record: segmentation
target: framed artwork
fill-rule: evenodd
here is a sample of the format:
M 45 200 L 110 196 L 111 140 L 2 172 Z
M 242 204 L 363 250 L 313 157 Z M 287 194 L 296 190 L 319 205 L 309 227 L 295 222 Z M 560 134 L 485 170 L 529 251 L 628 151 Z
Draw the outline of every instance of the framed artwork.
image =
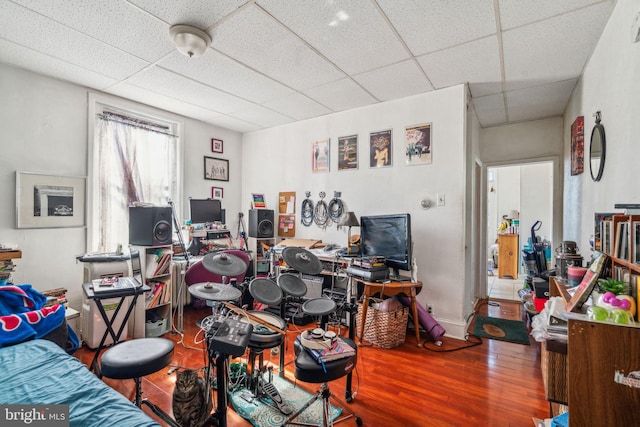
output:
M 251 204 L 253 209 L 266 209 L 266 203 L 264 194 L 254 193 L 252 193 L 252 202 Z
M 423 124 L 411 126 L 405 128 L 405 160 L 407 165 L 417 165 L 432 164 L 432 151 L 431 128 L 431 123 Z
M 212 138 L 211 141 L 211 151 L 215 153 L 223 153 L 223 140 Z
M 86 177 L 80 177 L 49 175 L 16 171 L 16 228 L 47 228 L 80 227 L 85 226 L 85 193 Z
M 204 179 L 211 180 L 225 181 L 229 181 L 229 161 L 225 159 L 216 158 L 204 156 Z
M 212 199 L 222 199 L 223 197 L 223 193 L 224 189 L 220 187 L 212 187 Z
M 584 169 L 584 116 L 578 116 L 571 126 L 571 175 L 578 175 L 583 173 Z
M 338 170 L 358 169 L 358 136 L 356 135 L 338 137 Z
M 583 279 L 576 289 L 566 307 L 567 312 L 571 312 L 576 308 L 581 308 L 582 306 L 587 300 L 596 284 L 608 257 L 606 255 L 599 252 L 594 252 L 593 260 Z
M 330 150 L 330 139 L 323 139 L 325 140 L 315 141 L 312 146 L 312 171 L 315 173 L 329 172 Z
M 370 145 L 370 167 L 375 168 L 392 166 L 392 129 L 384 130 L 370 133 L 369 143 Z

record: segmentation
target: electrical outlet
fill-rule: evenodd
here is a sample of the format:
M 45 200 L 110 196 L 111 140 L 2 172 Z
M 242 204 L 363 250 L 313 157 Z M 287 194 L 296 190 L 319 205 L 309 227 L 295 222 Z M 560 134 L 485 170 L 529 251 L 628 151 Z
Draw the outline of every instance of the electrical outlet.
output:
M 437 205 L 440 206 L 445 206 L 445 193 L 438 193 L 437 196 Z
M 432 305 L 427 305 L 426 308 L 428 314 L 433 314 L 433 309 Z

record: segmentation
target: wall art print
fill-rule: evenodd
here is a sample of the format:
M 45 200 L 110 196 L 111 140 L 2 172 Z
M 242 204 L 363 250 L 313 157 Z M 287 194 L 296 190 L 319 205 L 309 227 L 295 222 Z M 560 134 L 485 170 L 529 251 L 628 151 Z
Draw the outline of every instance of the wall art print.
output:
M 417 165 L 432 164 L 432 152 L 431 123 L 423 124 L 405 127 L 405 160 L 407 165 Z
M 578 175 L 584 173 L 584 116 L 578 116 L 571 126 L 571 175 Z
M 369 141 L 370 145 L 370 167 L 375 168 L 392 166 L 392 130 L 390 129 L 370 133 Z

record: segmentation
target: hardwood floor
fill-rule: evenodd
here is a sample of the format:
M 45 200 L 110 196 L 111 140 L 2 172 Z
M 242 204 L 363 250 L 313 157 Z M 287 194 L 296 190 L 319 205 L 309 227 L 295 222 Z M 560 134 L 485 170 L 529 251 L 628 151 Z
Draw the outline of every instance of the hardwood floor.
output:
M 549 417 L 549 403 L 545 400 L 541 374 L 539 345 L 532 340 L 530 346 L 487 339 L 483 339 L 481 345 L 469 346 L 469 343 L 444 337 L 442 347 L 436 347 L 433 342 L 428 342 L 425 348 L 417 348 L 414 333 L 407 332 L 406 342 L 397 348 L 386 350 L 371 346 L 360 347 L 355 375 L 353 377 L 353 390 L 358 392 L 349 407 L 361 417 L 364 426 L 426 426 L 430 427 L 451 426 L 532 426 L 532 417 L 543 419 Z M 203 345 L 194 343 L 197 330 L 194 322 L 210 313 L 210 309 L 196 310 L 186 307 L 184 317 L 184 345 L 179 343 L 182 337 L 176 333 L 164 336 L 176 342 L 173 363 L 182 367 L 197 368 L 205 364 Z M 143 395 L 171 414 L 171 396 L 176 376 L 167 374 L 169 367 L 143 378 Z M 511 319 L 525 319 L 520 303 L 492 300 L 489 305 L 485 300 L 478 305 L 478 314 Z M 299 327 L 291 325 L 288 333 L 285 370 L 287 378 L 293 382 L 293 341 L 299 332 Z M 129 398 L 134 397 L 134 380 L 112 380 L 105 377 L 104 381 Z M 252 425 L 228 408 L 228 427 L 236 427 Z M 344 400 L 345 379 L 330 382 L 331 391 Z M 89 363 L 94 352 L 84 346 L 74 354 L 85 363 Z M 316 391 L 317 385 L 297 382 L 297 386 L 311 392 Z M 355 426 L 356 422 L 351 418 L 340 425 Z M 277 356 L 273 356 L 272 361 L 277 366 Z M 269 351 L 265 351 L 265 359 L 269 358 Z M 202 333 L 196 339 L 202 341 Z M 152 414 L 145 406 L 145 412 Z

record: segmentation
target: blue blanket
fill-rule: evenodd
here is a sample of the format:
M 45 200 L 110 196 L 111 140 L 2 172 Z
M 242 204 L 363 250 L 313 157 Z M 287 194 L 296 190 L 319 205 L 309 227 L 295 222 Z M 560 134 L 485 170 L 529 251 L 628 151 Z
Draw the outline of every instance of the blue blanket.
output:
M 48 307 L 43 307 L 47 299 L 44 295 L 32 288 L 31 284 L 23 284 L 18 286 L 10 285 L 0 286 L 0 348 L 33 339 L 44 337 L 62 325 L 65 321 L 65 307 L 58 304 Z M 78 341 L 72 329 L 68 327 L 68 332 L 71 337 L 71 341 Z

